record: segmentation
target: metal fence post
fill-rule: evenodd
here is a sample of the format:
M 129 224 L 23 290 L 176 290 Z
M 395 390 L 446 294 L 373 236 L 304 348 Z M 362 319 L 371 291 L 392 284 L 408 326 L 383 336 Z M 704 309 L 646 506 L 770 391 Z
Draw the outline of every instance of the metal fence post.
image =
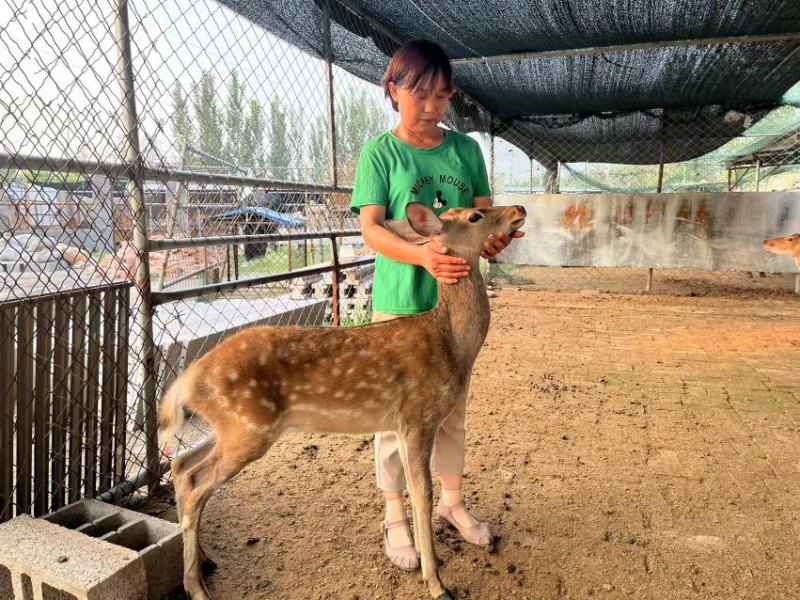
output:
M 329 154 L 329 174 L 331 183 L 333 187 L 337 187 L 338 178 L 336 133 L 335 122 L 334 85 L 333 74 L 332 70 L 333 62 L 330 28 L 330 6 L 328 2 L 324 0 L 323 5 L 323 17 L 322 21 L 323 29 L 323 40 L 326 65 L 326 77 L 330 143 Z
M 490 139 L 490 185 L 492 194 L 497 194 L 497 190 L 495 188 L 495 145 L 494 122 L 494 116 L 491 114 L 490 119 L 489 135 Z
M 153 313 L 149 261 L 147 218 L 143 188 L 144 166 L 139 144 L 138 119 L 136 104 L 127 0 L 118 0 L 115 27 L 118 55 L 117 64 L 123 113 L 121 119 L 124 133 L 124 152 L 128 180 L 127 187 L 133 219 L 133 245 L 137 252 L 137 260 L 134 284 L 139 296 L 136 320 L 140 333 L 131 340 L 131 347 L 138 355 L 139 361 L 144 371 L 138 402 L 143 406 L 146 443 L 146 468 L 148 472 L 148 482 L 151 488 L 158 483 L 160 477 L 157 432 L 156 372 L 152 320 Z
M 330 237 L 332 248 L 332 265 L 335 267 L 331 274 L 332 278 L 332 325 L 338 327 L 340 324 L 339 285 L 339 273 L 340 275 L 337 242 L 337 238 L 334 236 Z

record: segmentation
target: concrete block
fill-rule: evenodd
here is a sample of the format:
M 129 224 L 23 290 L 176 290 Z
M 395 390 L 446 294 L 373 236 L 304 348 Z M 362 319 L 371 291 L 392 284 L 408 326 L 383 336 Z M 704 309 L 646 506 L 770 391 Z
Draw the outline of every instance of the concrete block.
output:
M 147 582 L 149 598 L 159 599 L 182 583 L 183 569 L 182 558 L 183 554 L 182 533 L 179 525 L 110 504 L 90 499 L 85 499 L 45 516 L 44 519 L 100 539 L 109 543 L 122 546 L 136 551 L 142 559 Z
M 66 529 L 44 520 L 22 515 L 0 526 L 0 598 L 19 600 L 147 600 L 147 588 L 143 561 L 136 551 L 99 540 L 73 530 Z
M 85 499 L 38 519 L 23 515 L 0 526 L 0 599 L 12 598 L 16 600 L 120 600 L 159 599 L 182 583 L 182 537 L 179 525 L 95 500 Z

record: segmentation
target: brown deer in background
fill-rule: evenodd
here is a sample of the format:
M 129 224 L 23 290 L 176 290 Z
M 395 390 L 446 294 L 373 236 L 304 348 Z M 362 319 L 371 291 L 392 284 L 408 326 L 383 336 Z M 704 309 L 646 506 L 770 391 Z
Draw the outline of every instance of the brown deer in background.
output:
M 402 457 L 412 503 L 414 538 L 421 556 L 422 573 L 432 597 L 444 600 L 453 598 L 440 581 L 431 530 L 432 490 L 430 459 L 438 426 L 468 390 L 473 365 L 487 333 L 490 319 L 488 297 L 477 265 L 482 246 L 489 234 L 512 233 L 523 225 L 526 211 L 520 206 L 449 210 L 439 217 L 423 204 L 413 203 L 406 208 L 406 221 L 387 221 L 384 225 L 415 244 L 434 239 L 450 248 L 450 254 L 465 258 L 471 266 L 471 274 L 456 284 L 439 286 L 439 303 L 433 310 L 403 319 L 351 328 L 291 327 L 253 327 L 232 336 L 190 366 L 168 390 L 161 405 L 160 426 L 165 436 L 172 436 L 181 425 L 184 407 L 203 418 L 214 431 L 206 443 L 175 458 L 172 465 L 178 513 L 184 536 L 184 585 L 193 600 L 210 598 L 200 575 L 204 555 L 199 542 L 201 513 L 212 492 L 251 462 L 263 456 L 285 429 L 297 428 L 312 432 L 363 434 L 395 429 L 402 441 Z
M 777 254 L 789 255 L 793 258 L 799 269 L 800 267 L 800 233 L 796 233 L 787 236 L 768 239 L 763 242 L 763 248 L 765 251 Z

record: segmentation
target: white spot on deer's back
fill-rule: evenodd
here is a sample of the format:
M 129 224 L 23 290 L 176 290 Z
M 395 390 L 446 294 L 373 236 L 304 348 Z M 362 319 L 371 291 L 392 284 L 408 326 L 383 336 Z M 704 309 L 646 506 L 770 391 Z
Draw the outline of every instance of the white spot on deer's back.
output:
M 235 370 L 228 372 L 228 379 L 232 382 L 236 382 L 239 378 L 239 374 Z
M 245 342 L 241 342 L 243 343 L 240 343 L 239 347 L 241 350 L 245 350 L 248 348 L 248 344 Z
M 271 401 L 264 399 L 260 400 L 260 405 L 268 409 L 273 411 L 276 409 L 276 405 Z
M 259 357 L 258 361 L 259 365 L 263 366 L 267 364 L 268 360 L 268 356 L 265 354 L 261 354 Z
M 250 379 L 248 383 L 249 386 L 252 387 L 256 387 L 258 384 L 257 380 L 253 379 Z
M 244 426 L 249 431 L 256 433 L 265 433 L 269 431 L 273 426 L 268 424 L 264 425 L 260 425 L 252 422 L 246 422 Z

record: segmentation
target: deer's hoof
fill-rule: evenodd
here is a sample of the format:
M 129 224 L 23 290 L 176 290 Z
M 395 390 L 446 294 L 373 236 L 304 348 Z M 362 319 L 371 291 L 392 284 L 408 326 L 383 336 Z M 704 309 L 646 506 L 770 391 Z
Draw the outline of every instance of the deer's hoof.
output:
M 446 590 L 435 599 L 437 600 L 455 600 L 454 596 L 448 591 Z
M 213 559 L 206 557 L 204 561 L 202 562 L 201 567 L 201 573 L 205 576 L 209 575 L 217 569 L 218 565 Z

